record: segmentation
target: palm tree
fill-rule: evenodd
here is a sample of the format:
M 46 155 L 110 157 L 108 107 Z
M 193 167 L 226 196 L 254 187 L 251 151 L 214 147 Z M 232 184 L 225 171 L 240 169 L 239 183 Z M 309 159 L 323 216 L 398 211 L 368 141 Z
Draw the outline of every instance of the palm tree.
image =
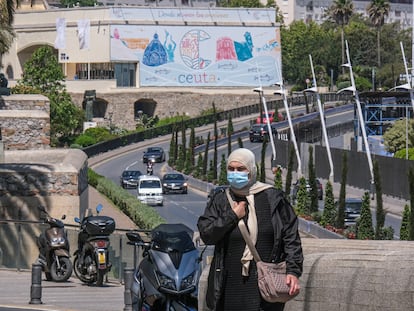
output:
M 334 0 L 331 6 L 326 9 L 325 14 L 337 24 L 341 27 L 341 37 L 342 59 L 342 63 L 345 63 L 344 31 L 344 27 L 348 24 L 351 16 L 352 16 L 354 9 L 353 0 Z
M 15 6 L 19 6 L 19 0 L 7 0 L 0 2 L 0 55 L 6 53 L 9 49 L 11 45 L 12 41 L 14 37 L 14 33 L 12 25 L 14 18 Z
M 386 16 L 388 16 L 390 9 L 390 5 L 388 0 L 372 0 L 368 6 L 367 7 L 367 14 L 368 14 L 372 24 L 377 28 L 377 52 L 378 60 L 377 58 L 378 67 L 382 66 L 381 65 L 380 50 L 380 39 L 381 27 L 383 26 L 384 22 Z

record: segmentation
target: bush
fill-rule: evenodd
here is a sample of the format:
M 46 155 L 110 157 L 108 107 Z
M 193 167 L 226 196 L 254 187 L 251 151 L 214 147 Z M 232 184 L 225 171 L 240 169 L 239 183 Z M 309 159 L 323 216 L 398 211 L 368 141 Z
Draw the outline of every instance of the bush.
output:
M 83 134 L 79 136 L 75 139 L 74 145 L 78 145 L 82 147 L 85 147 L 96 144 L 97 143 L 96 139 L 90 136 Z

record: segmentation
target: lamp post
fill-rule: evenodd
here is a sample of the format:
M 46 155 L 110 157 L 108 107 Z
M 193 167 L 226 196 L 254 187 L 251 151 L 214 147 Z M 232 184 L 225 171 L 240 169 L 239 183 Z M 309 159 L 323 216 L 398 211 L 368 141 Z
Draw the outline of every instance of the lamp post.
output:
M 295 151 L 298 164 L 297 172 L 298 178 L 298 179 L 302 177 L 301 159 L 298 147 L 294 130 L 290 114 L 289 105 L 288 107 L 286 92 L 284 88 L 283 82 L 279 83 L 275 85 L 280 87 L 280 90 L 274 92 L 275 95 L 280 95 L 282 96 L 288 122 L 290 130 L 291 138 L 291 140 L 294 146 Z

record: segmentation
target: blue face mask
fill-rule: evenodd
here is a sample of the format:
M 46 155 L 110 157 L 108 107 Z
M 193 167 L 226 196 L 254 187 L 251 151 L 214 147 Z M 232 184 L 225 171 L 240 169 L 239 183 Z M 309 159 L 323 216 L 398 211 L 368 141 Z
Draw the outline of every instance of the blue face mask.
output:
M 244 187 L 248 184 L 249 180 L 248 172 L 238 172 L 228 171 L 227 174 L 227 180 L 230 185 L 231 186 L 237 189 L 240 189 Z

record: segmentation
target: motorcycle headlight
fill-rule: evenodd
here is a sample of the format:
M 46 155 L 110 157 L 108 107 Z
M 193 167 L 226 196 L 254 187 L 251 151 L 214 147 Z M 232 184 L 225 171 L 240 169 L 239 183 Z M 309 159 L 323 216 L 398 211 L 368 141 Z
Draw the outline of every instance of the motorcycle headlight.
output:
M 64 245 L 65 243 L 65 239 L 62 237 L 54 237 L 56 238 L 52 238 L 51 242 L 51 246 L 57 246 Z
M 158 279 L 160 286 L 166 289 L 177 291 L 176 286 L 174 280 L 171 279 L 165 275 L 159 272 L 157 272 Z
M 180 291 L 185 290 L 194 286 L 195 278 L 195 272 L 193 272 L 182 280 L 180 286 Z

